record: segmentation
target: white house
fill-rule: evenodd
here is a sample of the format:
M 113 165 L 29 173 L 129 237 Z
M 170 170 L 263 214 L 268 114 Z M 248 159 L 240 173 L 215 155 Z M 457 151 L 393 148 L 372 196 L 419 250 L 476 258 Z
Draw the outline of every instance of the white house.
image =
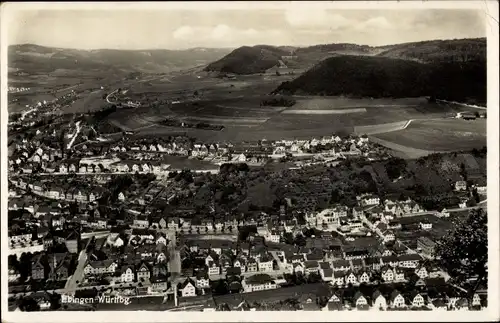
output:
M 386 310 L 387 308 L 387 301 L 386 299 L 379 290 L 376 290 L 373 295 L 372 298 L 372 306 L 374 309 L 381 310 Z
M 133 268 L 129 266 L 124 266 L 126 267 L 122 268 L 122 272 L 120 277 L 122 283 L 130 283 L 134 281 L 135 275 Z
M 269 275 L 265 274 L 257 274 L 245 278 L 242 282 L 243 292 L 245 293 L 257 291 L 268 290 L 277 288 L 277 286 L 273 279 Z
M 195 283 L 189 278 L 182 283 L 180 288 L 179 289 L 181 293 L 182 297 L 192 297 L 196 296 L 196 290 Z
M 394 308 L 401 308 L 405 307 L 405 300 L 401 293 L 399 291 L 395 290 L 391 293 L 390 305 Z

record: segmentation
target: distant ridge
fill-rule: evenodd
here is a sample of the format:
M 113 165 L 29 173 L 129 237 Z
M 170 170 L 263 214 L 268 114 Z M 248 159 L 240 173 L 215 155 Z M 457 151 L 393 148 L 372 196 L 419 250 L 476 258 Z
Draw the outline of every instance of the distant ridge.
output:
M 279 64 L 282 59 L 286 65 L 293 68 L 308 68 L 326 58 L 341 55 L 376 56 L 417 61 L 422 63 L 477 60 L 486 58 L 486 38 L 474 38 L 472 39 L 437 40 L 406 43 L 376 47 L 346 43 L 330 44 L 323 44 L 305 47 L 279 46 L 270 46 L 260 45 L 251 47 L 245 46 L 236 49 L 227 55 L 207 66 L 205 70 L 238 74 L 253 74 L 262 73 L 268 69 Z M 287 59 L 292 54 L 293 58 Z
M 9 45 L 8 52 L 8 63 L 10 67 L 23 71 L 49 73 L 59 69 L 78 70 L 92 70 L 122 72 L 164 72 L 189 68 L 214 61 L 231 52 L 231 49 L 206 48 L 197 48 L 182 50 L 166 50 L 162 49 L 144 50 L 129 50 L 107 49 L 85 50 L 49 47 L 31 44 Z

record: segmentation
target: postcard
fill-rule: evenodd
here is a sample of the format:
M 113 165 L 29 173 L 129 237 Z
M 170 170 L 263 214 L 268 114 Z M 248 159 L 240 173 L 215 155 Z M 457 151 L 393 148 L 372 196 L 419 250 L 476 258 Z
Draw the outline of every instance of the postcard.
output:
M 499 232 L 498 121 L 499 104 L 498 1 L 355 1 L 229 2 L 32 2 L 8 2 L 1 5 L 1 107 L 1 179 L 2 317 L 5 322 L 81 322 L 438 321 L 497 321 L 500 317 L 498 287 Z

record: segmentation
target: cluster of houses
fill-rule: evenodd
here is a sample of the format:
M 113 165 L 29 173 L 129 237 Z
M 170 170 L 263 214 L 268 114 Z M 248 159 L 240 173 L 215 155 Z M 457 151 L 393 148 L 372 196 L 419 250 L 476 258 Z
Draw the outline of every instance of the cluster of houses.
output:
M 28 91 L 31 89 L 28 87 L 15 87 L 9 86 L 8 89 L 8 93 L 16 93 Z
M 293 287 L 287 292 L 280 290 L 278 298 L 270 293 L 263 293 L 258 300 L 253 298 L 237 297 L 236 302 L 231 302 L 226 299 L 219 301 L 220 310 L 245 311 L 251 311 L 264 304 L 271 306 L 277 303 L 283 304 L 284 300 L 292 298 L 296 299 L 297 303 L 295 310 L 302 311 L 308 311 L 371 310 L 391 311 L 410 310 L 479 310 L 487 306 L 486 295 L 475 293 L 470 302 L 465 296 L 449 287 L 441 279 L 426 279 L 426 285 L 409 289 L 402 286 L 389 287 L 385 286 L 345 289 L 327 288 L 321 285 L 309 291 L 303 291 Z
M 22 190 L 30 190 L 33 194 L 55 200 L 63 200 L 69 202 L 90 203 L 95 201 L 101 197 L 105 190 L 101 186 L 87 187 L 73 187 L 63 184 L 59 184 L 36 180 L 31 182 L 21 177 L 17 178 L 13 178 L 10 182 L 15 186 Z M 9 209 L 13 210 L 22 208 L 30 210 L 32 207 L 34 210 L 34 205 L 28 205 L 25 203 L 31 199 L 20 198 L 22 199 L 11 199 L 9 202 Z
M 22 228 L 15 231 L 9 231 L 9 254 L 11 254 L 19 256 L 24 253 L 33 253 L 46 251 L 52 246 L 56 244 L 64 244 L 69 252 L 74 253 L 78 252 L 78 244 L 80 240 L 80 234 L 75 230 L 56 229 L 51 233 L 47 226 L 43 226 L 41 227 L 37 227 L 36 230 L 28 227 Z M 60 224 L 61 219 L 57 218 L 51 221 L 55 223 Z
M 280 155 L 288 153 L 293 154 L 300 154 L 309 152 L 312 150 L 334 156 L 339 155 L 360 155 L 364 152 L 368 153 L 371 149 L 368 137 L 364 135 L 363 136 L 354 138 L 344 139 L 338 136 L 327 136 L 320 138 L 322 139 L 313 138 L 309 140 L 284 140 L 276 141 L 272 143 L 274 155 Z

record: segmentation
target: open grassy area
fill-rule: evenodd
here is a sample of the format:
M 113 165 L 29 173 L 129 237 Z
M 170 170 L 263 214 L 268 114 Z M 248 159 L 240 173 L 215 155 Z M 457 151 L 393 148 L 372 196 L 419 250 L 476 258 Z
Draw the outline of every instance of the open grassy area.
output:
M 377 134 L 375 137 L 402 147 L 395 147 L 403 150 L 410 149 L 416 149 L 432 151 L 449 151 L 468 150 L 474 148 L 481 148 L 486 145 L 486 119 L 480 119 L 472 121 L 468 121 L 459 119 L 441 119 L 439 120 L 421 120 L 413 121 L 406 129 L 382 134 Z

